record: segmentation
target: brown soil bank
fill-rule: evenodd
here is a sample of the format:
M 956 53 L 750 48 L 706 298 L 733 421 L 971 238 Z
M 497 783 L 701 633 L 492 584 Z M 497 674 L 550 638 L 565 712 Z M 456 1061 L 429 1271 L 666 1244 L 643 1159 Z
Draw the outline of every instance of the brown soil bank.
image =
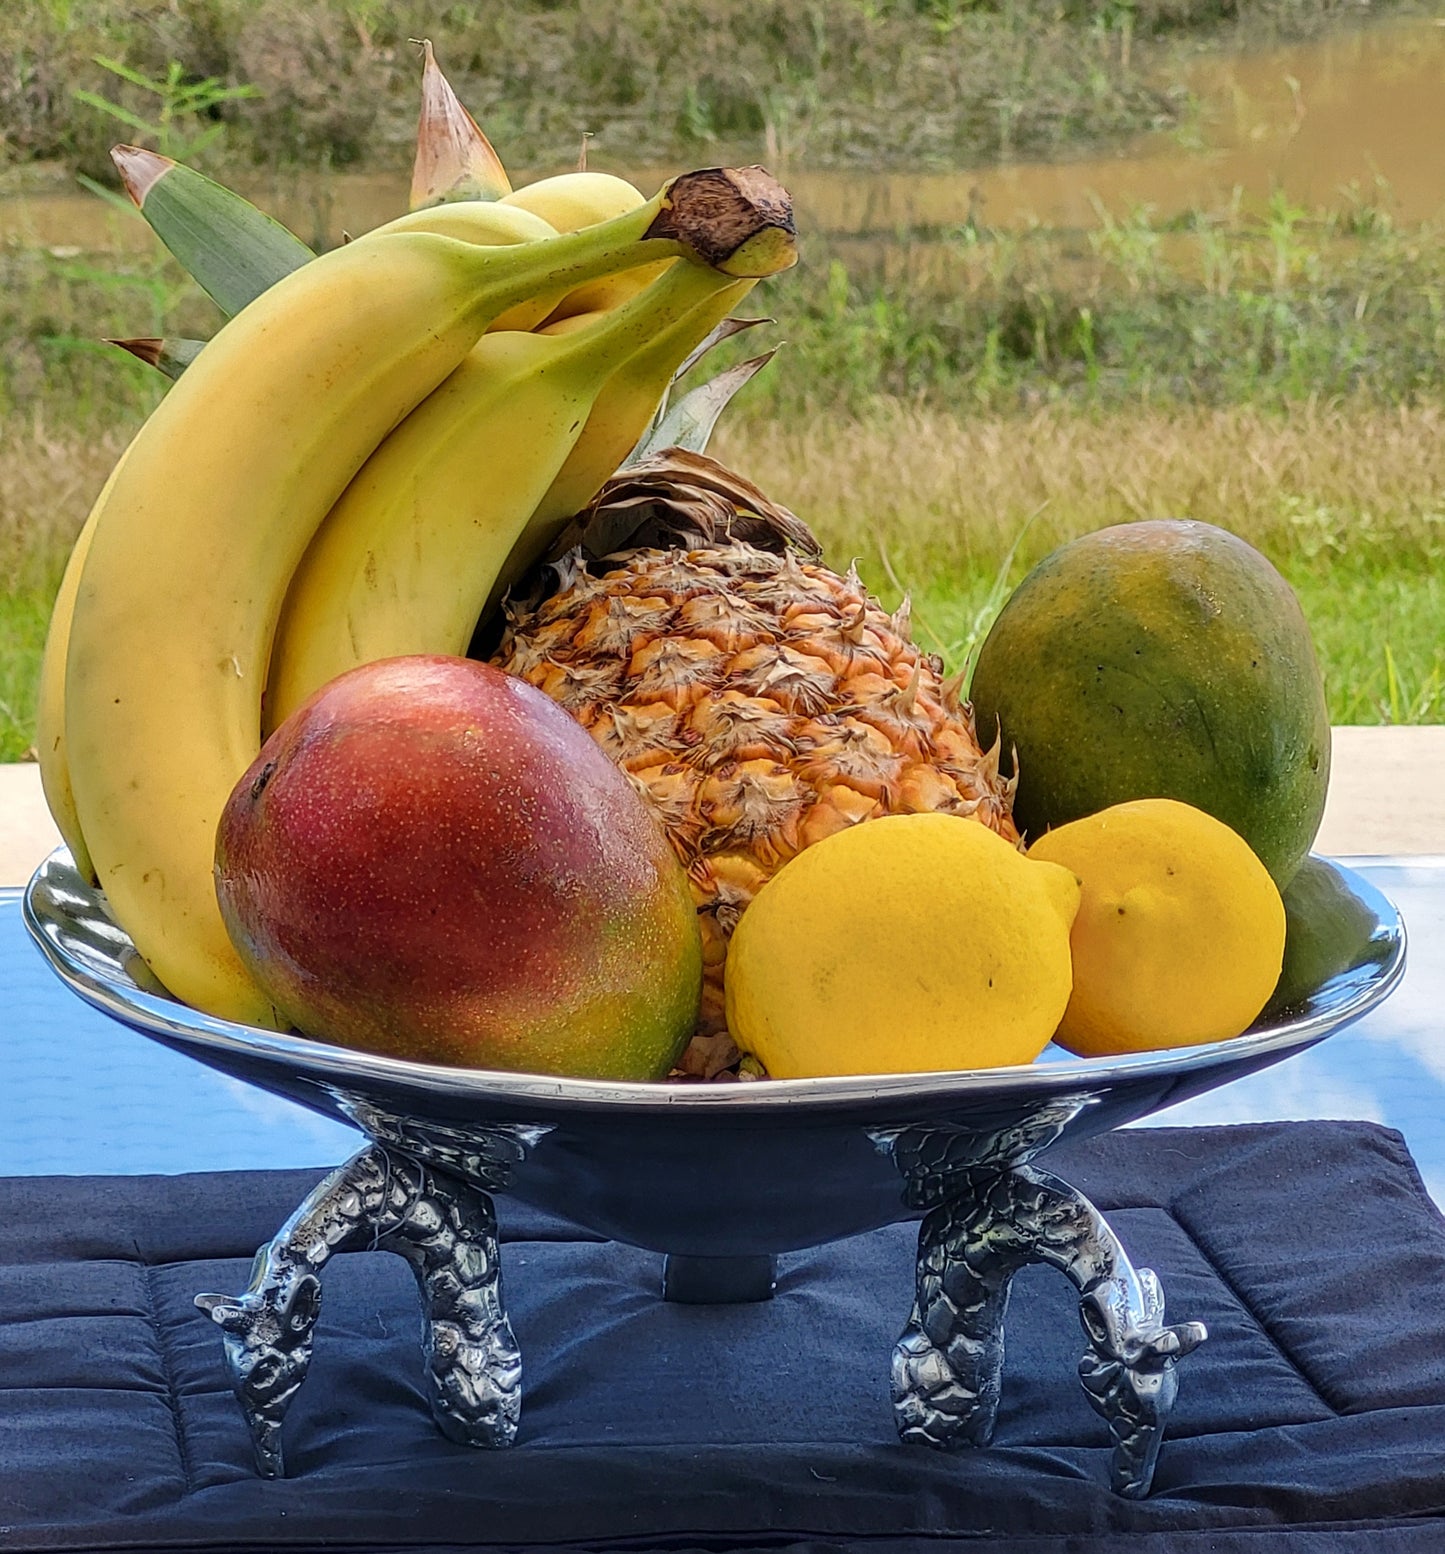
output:
M 508 161 L 520 165 L 567 164 L 588 131 L 599 159 L 621 163 L 747 155 L 814 166 L 928 166 L 1047 154 L 1177 123 L 1189 110 L 1183 67 L 1196 48 L 1304 36 L 1360 14 L 1355 0 L 1066 0 L 1050 6 L 981 0 L 624 0 L 602 7 L 575 0 L 506 0 L 488 7 L 454 7 L 432 29 L 442 64 Z M 204 156 L 279 166 L 391 166 L 407 161 L 415 122 L 419 56 L 412 39 L 426 17 L 388 0 L 73 0 L 10 0 L 0 11 L 0 165 L 50 164 L 109 177 L 106 149 L 117 138 L 156 139 L 105 114 L 76 93 L 99 94 L 154 127 L 166 95 L 105 68 L 95 56 L 116 61 L 171 92 L 198 86 L 163 148 L 183 155 L 213 128 Z M 1381 0 L 1371 14 L 1423 14 L 1426 0 Z M 239 86 L 255 89 L 244 102 L 220 95 Z

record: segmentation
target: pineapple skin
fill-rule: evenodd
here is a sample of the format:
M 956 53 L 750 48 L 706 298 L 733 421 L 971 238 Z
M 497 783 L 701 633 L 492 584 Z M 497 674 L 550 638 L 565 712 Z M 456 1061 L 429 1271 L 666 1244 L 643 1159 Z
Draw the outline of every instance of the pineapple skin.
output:
M 596 576 L 575 563 L 561 589 L 532 612 L 513 616 L 492 662 L 545 691 L 576 717 L 639 788 L 687 870 L 703 933 L 704 985 L 698 1032 L 680 1067 L 694 1078 L 716 1078 L 738 1060 L 724 1017 L 723 974 L 728 940 L 744 908 L 768 878 L 803 848 L 853 824 L 884 814 L 938 812 L 972 816 L 1017 845 L 1020 838 L 1011 816 L 1013 782 L 998 773 L 998 741 L 982 751 L 971 714 L 935 657 L 921 652 L 908 638 L 907 605 L 891 617 L 866 592 L 853 569 L 845 576 L 795 557 L 735 543 L 690 550 L 639 549 L 606 559 Z

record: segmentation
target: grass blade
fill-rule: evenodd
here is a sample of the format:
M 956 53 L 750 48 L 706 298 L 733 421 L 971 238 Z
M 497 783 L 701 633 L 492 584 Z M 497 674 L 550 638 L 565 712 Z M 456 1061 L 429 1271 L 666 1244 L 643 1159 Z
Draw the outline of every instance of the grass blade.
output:
M 1389 640 L 1384 643 L 1384 652 L 1387 682 L 1387 697 L 1391 724 L 1402 723 L 1401 690 L 1397 667 Z

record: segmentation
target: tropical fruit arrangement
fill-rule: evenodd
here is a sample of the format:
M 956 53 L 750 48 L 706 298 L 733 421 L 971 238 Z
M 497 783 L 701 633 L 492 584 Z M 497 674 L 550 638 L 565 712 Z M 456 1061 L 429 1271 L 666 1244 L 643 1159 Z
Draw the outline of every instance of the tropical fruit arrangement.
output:
M 228 318 L 210 341 L 119 341 L 174 381 L 111 473 L 79 537 L 55 606 L 42 674 L 39 745 L 45 794 L 68 848 L 160 983 L 203 1014 L 426 1061 L 613 1079 L 777 1078 L 1029 1063 L 1053 1040 L 1087 1056 L 1225 1039 L 1244 1032 L 1283 986 L 1288 889 L 1314 841 L 1328 777 L 1329 734 L 1317 664 L 1293 594 L 1261 555 L 1222 531 L 1175 520 L 1102 531 L 1060 549 L 1024 579 L 981 648 L 970 695 L 910 638 L 907 606 L 887 614 L 851 570 L 831 571 L 804 522 L 704 451 L 711 425 L 763 356 L 683 392 L 677 381 L 714 345 L 751 324 L 732 312 L 753 287 L 798 257 L 788 194 L 762 168 L 703 169 L 673 177 L 651 200 L 621 179 L 580 169 L 516 189 L 427 48 L 411 211 L 320 256 L 234 193 L 152 152 L 117 147 L 116 160 L 140 210 Z

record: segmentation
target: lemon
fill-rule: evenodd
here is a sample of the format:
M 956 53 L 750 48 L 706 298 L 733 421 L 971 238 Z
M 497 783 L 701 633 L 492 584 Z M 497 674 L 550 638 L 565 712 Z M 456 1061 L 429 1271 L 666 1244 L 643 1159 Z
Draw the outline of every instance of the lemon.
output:
M 1279 890 L 1248 844 L 1228 826 L 1193 806 L 1170 799 L 1146 799 L 1120 804 L 1043 834 L 1029 849 L 1029 858 L 1055 862 L 1073 870 L 1083 883 L 1082 900 L 1072 928 L 1073 992 L 1055 1040 L 1078 1055 L 1096 1056 L 1176 1047 L 1232 1038 L 1246 1030 L 1268 1001 L 1281 971 L 1286 918 Z
M 724 987 L 729 1028 L 738 1045 L 758 1058 L 773 1078 L 962 1069 L 1031 1062 L 1046 1045 L 1067 1003 L 1070 989 L 1069 927 L 1079 903 L 1079 883 L 1069 869 L 1031 861 L 985 826 L 970 818 L 937 814 L 881 816 L 827 837 L 798 854 L 764 885 L 743 914 L 729 944 Z

